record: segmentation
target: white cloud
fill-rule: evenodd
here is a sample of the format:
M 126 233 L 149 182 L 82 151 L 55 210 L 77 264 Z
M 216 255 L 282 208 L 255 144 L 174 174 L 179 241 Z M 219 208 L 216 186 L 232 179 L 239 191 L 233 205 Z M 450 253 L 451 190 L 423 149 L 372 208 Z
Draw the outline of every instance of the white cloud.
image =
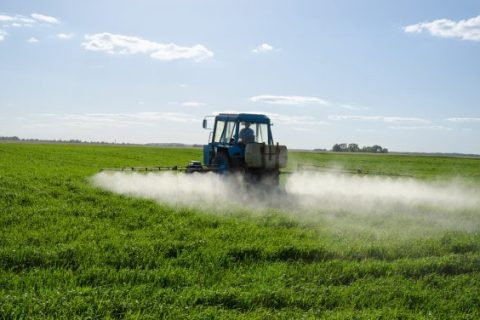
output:
M 257 110 L 246 111 L 232 110 L 224 110 L 220 112 L 213 112 L 214 115 L 221 113 L 231 113 L 235 114 L 240 113 L 263 114 L 267 116 L 271 119 L 272 123 L 284 125 L 293 125 L 297 126 L 310 125 L 326 125 L 327 123 L 323 121 L 319 120 L 314 117 L 310 116 L 300 116 L 283 114 L 266 112 Z
M 447 121 L 459 123 L 465 123 L 480 122 L 480 118 L 472 117 L 457 117 L 455 118 L 450 118 L 446 119 Z
M 254 49 L 253 48 L 252 52 L 257 53 L 265 53 L 273 50 L 274 48 L 273 46 L 267 43 L 263 43 L 259 45 Z
M 305 96 L 288 96 L 266 95 L 260 95 L 256 96 L 252 96 L 249 100 L 253 102 L 258 102 L 270 104 L 291 105 L 317 104 L 318 105 L 326 105 L 329 103 L 322 99 L 317 97 Z
M 29 43 L 35 44 L 33 43 L 38 43 L 39 41 L 37 38 L 33 37 L 30 38 L 26 41 Z
M 371 129 L 367 129 L 362 128 L 354 130 L 357 132 L 368 133 L 375 132 L 375 130 Z
M 15 21 L 15 18 L 10 16 L 4 15 L 0 15 L 0 22 L 11 22 Z
M 340 108 L 344 109 L 357 111 L 360 110 L 366 110 L 370 109 L 368 107 L 358 106 L 351 105 L 345 104 L 343 104 L 339 106 Z
M 160 60 L 164 60 L 191 59 L 198 62 L 204 60 L 213 56 L 213 52 L 212 52 L 202 45 L 195 45 L 191 47 L 185 47 L 179 46 L 175 44 L 158 44 L 158 48 L 150 55 L 151 58 Z
M 184 102 L 183 101 L 182 106 L 189 107 L 197 107 L 206 106 L 206 103 L 200 102 L 191 101 L 189 102 Z
M 0 30 L 0 41 L 4 40 L 7 35 L 7 32 L 1 29 Z
M 170 112 L 139 112 L 135 113 L 98 113 L 72 114 L 68 116 L 72 118 L 77 118 L 84 119 L 90 121 L 94 121 L 98 119 L 101 121 L 119 122 L 128 121 L 138 121 L 153 122 L 162 121 L 185 122 L 197 122 L 200 120 L 195 117 L 189 114 Z
M 56 24 L 60 23 L 60 22 L 57 18 L 50 16 L 45 15 L 37 13 L 33 13 L 32 12 L 31 17 L 38 21 L 47 23 Z
M 299 127 L 293 127 L 292 130 L 300 132 L 310 132 L 315 131 L 311 128 Z
M 72 33 L 59 33 L 58 35 L 57 33 L 57 38 L 67 40 L 65 39 L 69 39 L 73 38 L 74 34 Z
M 135 113 L 87 113 L 65 114 L 38 113 L 29 115 L 32 121 L 30 126 L 41 127 L 57 126 L 64 127 L 86 127 L 90 128 L 105 127 L 127 127 L 131 125 L 154 126 L 158 125 L 158 122 L 168 122 L 187 123 L 194 122 L 198 123 L 202 120 L 190 114 L 170 112 L 137 112 Z
M 0 16 L 0 23 L 4 28 L 13 27 L 17 28 L 24 27 L 33 27 L 36 25 L 48 23 L 46 24 L 57 24 L 61 22 L 56 18 L 49 16 L 36 13 L 32 13 L 30 17 L 18 14 L 14 15 L 10 15 L 2 14 Z
M 85 35 L 85 41 L 81 44 L 86 50 L 107 52 L 109 54 L 135 54 L 140 53 L 145 54 L 149 54 L 151 58 L 166 61 L 180 59 L 190 59 L 196 61 L 204 60 L 213 56 L 213 53 L 204 46 L 199 44 L 189 47 L 183 47 L 172 43 L 166 44 L 149 41 L 141 38 L 129 36 L 112 34 L 110 33 L 99 33 L 91 35 Z
M 395 117 L 377 116 L 373 116 L 351 115 L 330 115 L 328 120 L 345 120 L 368 121 L 373 121 L 391 123 L 430 123 L 430 121 L 421 118 L 411 117 Z
M 442 130 L 451 131 L 452 129 L 448 127 L 435 125 L 430 125 L 432 126 L 392 126 L 388 127 L 391 129 L 410 130 Z
M 314 117 L 310 116 L 301 116 L 289 115 L 273 113 L 263 113 L 265 114 L 271 119 L 273 123 L 276 123 L 284 125 L 294 125 L 298 126 L 305 125 L 323 125 L 327 124 L 326 122 L 319 120 Z M 256 113 L 260 113 L 262 112 L 258 112 Z
M 30 27 L 37 22 L 33 19 L 26 17 L 22 15 L 16 15 L 12 16 L 6 15 L 0 15 L 0 23 L 5 27 Z
M 446 38 L 458 38 L 463 40 L 480 41 L 480 15 L 466 20 L 454 21 L 447 19 L 442 19 L 405 26 L 403 30 L 408 33 L 420 33 L 427 30 L 431 35 Z

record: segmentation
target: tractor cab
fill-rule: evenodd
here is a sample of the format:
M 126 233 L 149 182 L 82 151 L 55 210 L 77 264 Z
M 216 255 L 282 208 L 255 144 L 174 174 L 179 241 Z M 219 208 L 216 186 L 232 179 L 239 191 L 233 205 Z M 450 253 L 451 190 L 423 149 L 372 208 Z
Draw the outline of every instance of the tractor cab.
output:
M 263 143 L 273 145 L 273 140 L 270 128 L 270 120 L 267 116 L 258 114 L 231 114 L 221 113 L 215 117 L 213 129 L 210 139 L 209 144 L 204 146 L 204 163 L 211 166 L 219 166 L 221 170 L 227 170 L 240 167 L 244 165 L 245 149 L 247 144 L 252 143 Z M 204 128 L 206 128 L 206 123 L 204 120 Z
M 215 117 L 213 128 L 208 144 L 204 146 L 204 162 L 207 166 L 216 168 L 221 172 L 226 172 L 239 169 L 244 170 L 248 169 L 248 164 L 246 160 L 246 155 L 249 149 L 253 149 L 273 147 L 274 143 L 271 131 L 271 124 L 270 120 L 266 115 L 256 114 L 233 114 L 221 113 Z M 207 129 L 207 120 L 205 119 L 202 126 Z
M 218 145 L 228 145 L 254 143 L 260 143 L 273 144 L 273 141 L 270 128 L 270 119 L 264 115 L 252 114 L 219 114 L 215 119 L 211 143 Z

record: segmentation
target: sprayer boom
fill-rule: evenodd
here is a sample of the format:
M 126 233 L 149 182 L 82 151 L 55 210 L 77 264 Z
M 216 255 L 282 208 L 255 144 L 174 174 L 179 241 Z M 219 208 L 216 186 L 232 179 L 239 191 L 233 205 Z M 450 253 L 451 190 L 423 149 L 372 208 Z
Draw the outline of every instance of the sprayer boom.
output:
M 153 171 L 151 172 L 158 171 L 178 171 L 184 169 L 184 168 L 176 166 L 168 167 L 161 167 L 154 166 L 150 167 L 132 167 L 112 168 L 103 168 L 100 170 L 101 172 L 106 171 L 129 171 L 142 172 Z
M 210 167 L 206 167 L 202 165 L 199 161 L 192 161 L 186 166 L 173 166 L 167 167 L 159 166 L 137 167 L 108 168 L 104 168 L 99 171 L 103 172 L 108 171 L 133 172 L 152 172 L 167 171 L 171 171 L 189 173 L 198 172 L 202 173 L 209 172 L 214 172 L 218 170 L 216 166 Z

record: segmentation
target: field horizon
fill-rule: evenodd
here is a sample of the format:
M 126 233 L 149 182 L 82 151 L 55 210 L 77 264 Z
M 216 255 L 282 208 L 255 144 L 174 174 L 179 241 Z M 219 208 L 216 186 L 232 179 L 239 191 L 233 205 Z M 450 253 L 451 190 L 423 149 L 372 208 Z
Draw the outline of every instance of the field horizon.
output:
M 4 139 L 0 139 L 0 143 L 15 143 L 38 144 L 54 144 L 77 145 L 117 146 L 121 147 L 130 146 L 161 148 L 189 148 L 200 149 L 204 146 L 201 144 L 191 144 L 175 142 L 155 143 L 156 142 L 148 143 L 109 142 L 85 141 L 80 140 L 73 142 L 69 140 L 56 140 L 29 138 L 19 138 L 18 140 Z M 390 150 L 389 149 L 388 154 L 393 155 L 418 156 L 450 157 L 480 158 L 480 154 L 473 153 L 451 152 L 438 151 L 430 152 L 398 151 Z M 381 153 L 363 152 L 364 151 L 352 152 L 338 152 L 326 149 L 312 148 L 313 149 L 289 148 L 290 151 L 297 152 L 329 153 L 348 154 L 364 154 L 381 155 Z

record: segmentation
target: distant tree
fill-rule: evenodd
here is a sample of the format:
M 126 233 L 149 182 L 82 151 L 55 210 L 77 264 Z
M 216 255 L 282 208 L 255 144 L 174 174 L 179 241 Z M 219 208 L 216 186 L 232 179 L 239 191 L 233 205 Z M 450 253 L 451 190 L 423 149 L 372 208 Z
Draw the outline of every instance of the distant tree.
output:
M 340 146 L 340 151 L 343 152 L 344 152 L 348 151 L 348 145 L 345 143 L 341 143 Z
M 345 142 L 340 144 L 336 144 L 332 147 L 332 151 L 337 152 L 355 152 L 376 153 L 388 153 L 388 149 L 387 148 L 383 148 L 379 145 L 368 146 L 364 146 L 360 148 L 358 144 L 354 143 L 349 143 L 348 146 Z
M 350 143 L 348 146 L 348 151 L 351 152 L 356 152 L 360 151 L 360 149 L 358 145 L 359 144 L 354 143 Z
M 4 140 L 15 141 L 21 140 L 16 136 L 12 136 L 10 137 L 0 137 L 0 140 Z

